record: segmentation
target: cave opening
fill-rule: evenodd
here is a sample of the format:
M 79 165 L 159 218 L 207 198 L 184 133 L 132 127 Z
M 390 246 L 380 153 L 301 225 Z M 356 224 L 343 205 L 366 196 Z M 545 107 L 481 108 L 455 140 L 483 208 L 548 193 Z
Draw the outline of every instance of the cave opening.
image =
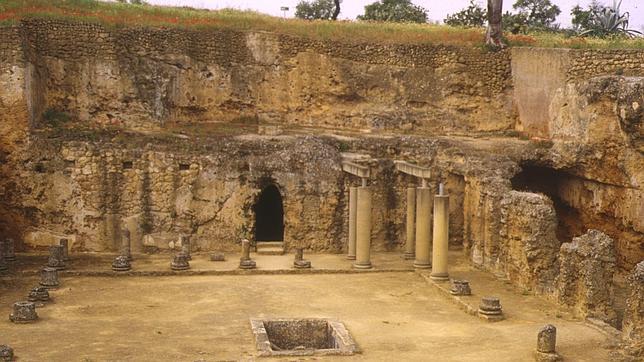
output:
M 257 200 L 253 208 L 255 215 L 255 240 L 259 242 L 266 241 L 284 241 L 284 214 L 282 197 L 279 190 L 274 184 L 270 184 L 263 189 L 259 195 Z
M 549 197 L 553 202 L 558 221 L 556 235 L 559 241 L 563 243 L 572 241 L 573 237 L 579 236 L 585 233 L 587 229 L 580 211 L 574 207 L 565 202 L 562 197 L 566 192 L 567 183 L 574 177 L 566 172 L 547 167 L 528 164 L 524 164 L 521 171 L 511 179 L 513 190 L 540 193 Z

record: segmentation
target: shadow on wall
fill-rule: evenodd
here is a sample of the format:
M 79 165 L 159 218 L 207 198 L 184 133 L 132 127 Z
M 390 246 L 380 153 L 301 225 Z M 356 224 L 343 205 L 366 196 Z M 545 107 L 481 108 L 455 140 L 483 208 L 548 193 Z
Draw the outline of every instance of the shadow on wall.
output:
M 580 211 L 566 203 L 560 196 L 566 190 L 563 190 L 565 181 L 568 178 L 575 177 L 560 170 L 551 169 L 551 168 L 526 164 L 522 166 L 522 171 L 520 172 L 511 179 L 513 190 L 540 193 L 549 197 L 553 202 L 557 216 L 558 222 L 558 226 L 556 232 L 557 239 L 562 243 L 572 241 L 572 238 L 584 234 L 590 225 L 585 225 L 580 216 Z

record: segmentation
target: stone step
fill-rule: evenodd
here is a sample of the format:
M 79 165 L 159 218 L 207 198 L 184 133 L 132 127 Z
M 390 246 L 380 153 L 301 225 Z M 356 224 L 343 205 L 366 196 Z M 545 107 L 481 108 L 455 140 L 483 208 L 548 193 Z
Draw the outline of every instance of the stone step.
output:
M 284 242 L 257 242 L 256 247 L 257 254 L 264 255 L 284 255 Z

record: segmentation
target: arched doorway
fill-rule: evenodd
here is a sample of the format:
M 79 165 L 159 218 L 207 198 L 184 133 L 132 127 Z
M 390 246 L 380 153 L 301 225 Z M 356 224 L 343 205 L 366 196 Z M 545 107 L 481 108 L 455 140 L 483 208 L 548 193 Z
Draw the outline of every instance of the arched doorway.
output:
M 266 241 L 284 241 L 284 222 L 283 218 L 284 214 L 283 209 L 282 197 L 279 190 L 275 185 L 271 184 L 264 188 L 260 194 L 253 208 L 255 215 L 255 240 L 259 242 Z

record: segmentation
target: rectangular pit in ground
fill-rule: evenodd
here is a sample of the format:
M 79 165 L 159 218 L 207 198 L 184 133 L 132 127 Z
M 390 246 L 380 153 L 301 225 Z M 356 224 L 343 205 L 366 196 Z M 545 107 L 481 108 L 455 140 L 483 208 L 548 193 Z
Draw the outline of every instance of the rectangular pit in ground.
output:
M 251 319 L 251 325 L 256 341 L 256 346 L 260 356 L 291 356 L 314 355 L 351 355 L 358 352 L 358 348 L 347 330 L 342 323 L 336 320 L 320 318 L 294 319 L 280 318 L 282 319 Z

